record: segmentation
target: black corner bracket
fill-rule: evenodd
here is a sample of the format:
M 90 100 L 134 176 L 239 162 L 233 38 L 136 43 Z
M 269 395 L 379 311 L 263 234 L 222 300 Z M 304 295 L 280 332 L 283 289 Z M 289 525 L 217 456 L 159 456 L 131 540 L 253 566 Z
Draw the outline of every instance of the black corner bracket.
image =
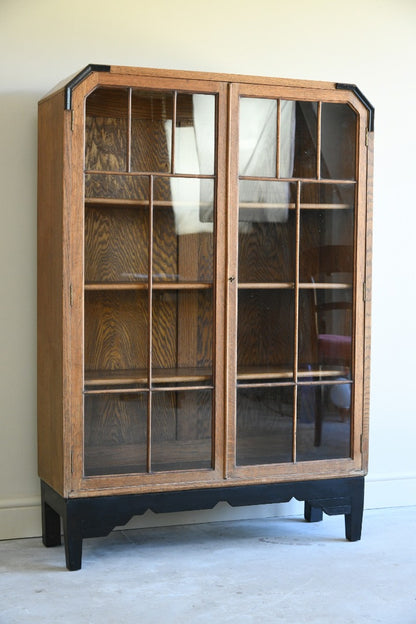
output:
M 374 107 L 364 95 L 361 91 L 357 86 L 353 84 L 343 83 L 336 83 L 336 89 L 348 90 L 352 91 L 367 109 L 369 112 L 369 126 L 368 128 L 370 132 L 374 132 L 374 119 L 375 111 Z
M 75 76 L 70 80 L 65 87 L 65 110 L 70 110 L 72 105 L 72 90 L 85 79 L 89 75 L 94 72 L 109 72 L 112 66 L 108 65 L 94 64 L 89 64 Z

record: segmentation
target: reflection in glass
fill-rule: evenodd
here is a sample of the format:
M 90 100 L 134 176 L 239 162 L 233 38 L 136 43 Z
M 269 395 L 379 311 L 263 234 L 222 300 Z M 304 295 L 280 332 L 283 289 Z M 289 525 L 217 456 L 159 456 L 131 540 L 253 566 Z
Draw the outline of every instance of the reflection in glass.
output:
M 301 191 L 299 274 L 300 282 L 309 283 L 343 283 L 351 285 L 354 259 L 354 185 L 310 184 L 303 184 Z
M 297 451 L 296 455 L 297 461 L 302 461 L 326 459 L 349 458 L 351 453 L 350 446 L 351 428 L 350 424 L 351 408 L 351 393 L 352 387 L 350 383 L 341 383 L 324 385 L 298 386 L 297 443 Z
M 356 147 L 357 117 L 355 112 L 348 104 L 332 103 L 322 103 L 322 110 L 321 133 L 321 170 L 323 178 L 352 180 L 356 179 L 355 165 L 356 161 Z
M 287 221 L 289 209 L 295 207 L 294 201 L 295 195 L 295 185 L 285 182 L 250 180 L 241 180 L 239 184 L 239 222 L 276 222 L 283 223 Z
M 213 306 L 211 289 L 197 289 L 188 291 L 160 290 L 153 290 L 153 309 L 152 354 L 153 374 L 160 377 L 160 369 L 169 369 L 172 375 L 176 370 L 179 375 L 191 377 L 197 373 L 212 377 L 213 325 Z
M 127 171 L 128 103 L 128 89 L 97 88 L 86 98 L 86 114 L 85 129 L 86 135 L 85 166 L 87 170 L 118 171 Z
M 258 282 L 262 283 L 275 282 L 294 282 L 295 248 L 295 217 L 294 204 L 290 198 L 294 193 L 294 185 L 282 182 L 248 181 L 243 179 L 240 183 L 238 267 L 240 282 Z
M 261 369 L 271 372 L 272 370 L 291 372 L 293 368 L 294 320 L 294 294 L 292 290 L 276 289 L 239 289 L 238 298 L 238 317 L 237 350 L 238 373 L 247 372 L 247 367 L 252 370 Z
M 340 184 L 330 183 L 320 183 L 304 182 L 301 186 L 301 208 L 306 208 L 321 207 L 324 209 L 336 209 L 345 210 L 354 208 L 355 188 L 355 183 L 349 183 Z
M 175 173 L 200 174 L 213 175 L 215 159 L 215 95 L 177 93 L 177 101 L 175 139 Z
M 240 101 L 239 150 L 239 175 L 276 177 L 277 118 L 277 101 L 270 99 L 251 98 L 243 97 Z
M 352 358 L 352 288 L 336 289 L 315 288 L 317 289 L 304 289 L 300 291 L 299 300 L 299 367 L 304 370 L 316 370 L 318 366 L 324 369 L 333 368 L 334 373 L 350 374 Z
M 239 137 L 239 176 L 248 176 L 277 177 L 291 177 L 293 172 L 295 121 L 295 102 L 281 101 L 280 108 L 279 138 L 280 142 L 279 161 L 279 173 L 277 170 L 278 100 L 243 97 L 240 100 Z
M 236 461 L 237 465 L 269 464 L 292 461 L 293 419 L 293 387 L 280 387 L 268 388 L 237 388 L 237 432 Z
M 280 103 L 280 122 L 279 145 L 279 178 L 288 178 L 293 177 L 294 173 L 295 142 L 296 120 L 296 102 L 281 100 Z
M 153 262 L 153 272 L 155 281 L 212 282 L 213 278 L 214 229 L 213 216 L 213 180 L 207 180 L 180 178 L 159 178 L 154 180 Z M 211 215 L 209 221 L 202 220 L 203 213 Z
M 171 172 L 171 144 L 170 137 L 172 129 L 173 109 L 173 92 L 138 90 L 132 92 L 131 146 L 131 171 L 152 172 Z
M 147 419 L 147 397 L 145 393 L 123 394 L 105 394 L 89 395 L 85 396 L 84 421 L 84 464 L 85 476 L 89 476 L 109 474 L 117 474 L 146 471 Z
M 154 392 L 152 396 L 152 471 L 198 469 L 212 469 L 212 390 L 193 390 L 191 391 Z
M 317 118 L 318 106 L 316 102 L 299 102 L 296 102 L 296 128 L 295 151 L 293 175 L 300 178 L 317 178 L 317 135 L 318 129 Z

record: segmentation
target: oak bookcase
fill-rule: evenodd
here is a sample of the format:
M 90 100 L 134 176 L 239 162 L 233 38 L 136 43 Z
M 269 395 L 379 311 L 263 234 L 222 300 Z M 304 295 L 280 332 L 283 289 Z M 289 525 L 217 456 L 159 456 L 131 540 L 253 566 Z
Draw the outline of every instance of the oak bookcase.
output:
M 39 103 L 38 262 L 38 436 L 44 545 L 59 545 L 62 521 L 68 569 L 80 569 L 83 537 L 103 535 L 149 508 L 157 512 L 209 508 L 221 500 L 237 505 L 304 500 L 306 521 L 321 520 L 322 512 L 345 515 L 347 539 L 360 539 L 368 444 L 369 342 L 373 109 L 358 87 L 343 84 L 97 65 L 90 65 Z

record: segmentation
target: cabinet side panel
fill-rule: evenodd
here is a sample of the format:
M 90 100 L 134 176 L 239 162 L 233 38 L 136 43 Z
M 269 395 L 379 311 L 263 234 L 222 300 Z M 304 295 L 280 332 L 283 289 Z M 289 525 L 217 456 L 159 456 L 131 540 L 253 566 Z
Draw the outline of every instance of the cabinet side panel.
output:
M 369 430 L 370 400 L 370 368 L 371 346 L 371 310 L 372 288 L 372 239 L 373 217 L 373 186 L 374 164 L 374 132 L 368 132 L 368 139 L 367 170 L 367 205 L 366 238 L 366 266 L 365 289 L 365 331 L 364 354 L 364 382 L 363 405 L 363 434 L 362 453 L 363 469 L 367 474 L 368 466 Z
M 63 492 L 63 310 L 62 290 L 63 258 L 62 242 L 63 238 L 63 198 L 64 106 L 62 93 L 54 97 L 40 103 L 38 117 L 38 316 L 37 321 L 38 335 L 38 469 L 40 477 L 59 492 Z

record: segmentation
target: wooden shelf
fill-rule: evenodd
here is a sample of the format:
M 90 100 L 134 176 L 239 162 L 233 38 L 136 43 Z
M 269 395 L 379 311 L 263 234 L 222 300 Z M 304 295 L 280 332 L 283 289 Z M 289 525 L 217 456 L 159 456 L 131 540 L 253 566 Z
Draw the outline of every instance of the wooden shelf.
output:
M 153 282 L 151 287 L 155 290 L 181 290 L 179 289 L 188 290 L 210 290 L 214 285 L 210 282 L 192 282 L 188 281 L 180 282 L 170 282 L 166 281 L 164 282 Z
M 238 367 L 237 374 L 237 381 L 253 380 L 288 379 L 293 379 L 293 369 L 291 369 L 280 367 L 249 367 L 245 366 L 243 367 Z
M 92 282 L 85 284 L 85 291 L 101 291 L 124 290 L 148 290 L 149 286 L 148 282 L 135 282 L 114 282 L 110 283 Z M 207 290 L 213 287 L 213 284 L 208 282 L 191 282 L 187 281 L 179 282 L 165 281 L 167 282 L 152 282 L 152 290 Z
M 290 289 L 295 289 L 295 283 L 293 282 L 252 282 L 242 282 L 238 284 L 238 288 L 244 290 L 246 289 L 255 290 Z M 299 282 L 299 289 L 351 289 L 353 285 L 347 282 Z
M 237 382 L 252 381 L 258 380 L 262 382 L 267 381 L 294 380 L 293 369 L 281 367 L 238 367 L 237 376 Z M 299 369 L 297 376 L 300 383 L 311 378 L 322 378 L 327 379 L 333 377 L 345 376 L 347 372 L 345 367 L 332 367 L 324 369 L 317 368 L 305 371 Z
M 147 369 L 131 369 L 129 370 L 120 370 L 108 371 L 104 370 L 94 371 L 85 371 L 84 382 L 86 388 L 100 386 L 117 386 L 137 384 L 148 385 L 148 374 Z M 206 382 L 212 380 L 213 373 L 211 368 L 206 367 L 183 367 L 185 368 L 155 369 L 152 370 L 152 384 L 191 383 Z M 209 385 L 203 387 L 209 389 Z M 124 391 L 119 388 L 116 391 Z
M 270 210 L 277 209 L 296 209 L 296 203 L 292 202 L 288 203 L 242 202 L 239 205 L 240 210 L 249 209 L 266 209 Z M 346 203 L 300 203 L 300 209 L 338 210 L 352 209 L 353 205 Z
M 344 289 L 348 290 L 353 288 L 353 284 L 346 282 L 303 282 L 299 284 L 299 288 L 304 289 Z
M 136 178 L 134 177 L 144 178 L 152 176 L 156 178 L 170 178 L 193 179 L 215 179 L 215 174 L 191 173 L 182 173 L 176 172 L 172 173 L 168 171 L 131 171 L 121 170 L 99 169 L 86 169 L 84 172 L 85 176 L 101 176 L 105 177 L 110 176 Z M 345 183 L 342 181 L 334 181 L 334 183 Z M 347 184 L 350 181 L 346 181 Z
M 89 197 L 85 199 L 85 206 L 100 206 L 139 207 L 147 207 L 151 204 L 149 200 L 143 200 L 115 198 L 105 198 Z M 253 209 L 271 210 L 282 209 L 296 209 L 296 203 L 292 202 L 288 203 L 256 202 L 241 202 L 239 205 L 240 210 Z M 300 209 L 339 210 L 352 209 L 353 205 L 346 203 L 300 203 Z M 155 200 L 151 203 L 154 207 L 177 208 L 186 208 L 195 206 L 195 202 L 187 201 L 174 202 L 167 200 Z M 210 207 L 214 203 L 205 201 L 206 202 L 198 202 L 198 206 L 203 207 Z
M 304 183 L 322 185 L 356 185 L 357 183 L 356 179 L 347 178 L 305 177 L 300 176 L 298 177 L 280 177 L 252 175 L 240 175 L 239 180 L 243 181 L 266 182 L 272 182 L 295 183 L 299 182 Z
M 246 289 L 254 290 L 281 289 L 292 289 L 296 286 L 294 282 L 269 282 L 265 283 L 259 282 L 241 282 L 238 284 L 238 288 L 243 290 Z
M 131 281 L 133 282 L 90 282 L 85 284 L 85 291 L 91 291 L 133 290 L 148 290 L 149 287 L 148 282 Z M 168 281 L 164 282 L 152 282 L 152 290 L 208 290 L 212 288 L 213 284 L 209 282 L 177 282 Z M 238 284 L 238 288 L 242 290 L 261 290 L 294 289 L 296 283 L 292 282 L 243 282 Z M 342 282 L 307 282 L 298 284 L 300 289 L 350 289 L 354 286 L 350 283 Z
M 147 389 L 148 379 L 147 369 L 132 369 L 128 370 L 106 371 L 85 371 L 85 381 L 86 393 L 96 393 L 111 391 L 113 386 L 115 392 L 124 392 L 125 389 L 118 387 L 136 384 L 143 385 L 143 388 L 127 389 L 133 392 Z M 152 369 L 152 384 L 174 384 L 206 382 L 212 380 L 213 373 L 211 369 L 206 367 L 202 368 L 186 368 L 162 369 Z M 293 381 L 293 369 L 281 367 L 265 367 L 239 367 L 237 373 L 237 382 L 252 381 L 266 382 L 273 381 L 282 381 L 286 380 Z M 307 382 L 312 378 L 326 379 L 344 376 L 348 373 L 345 367 L 339 367 L 318 368 L 305 371 L 298 371 L 298 379 L 300 383 Z M 203 388 L 210 389 L 211 385 L 204 385 Z
M 150 200 L 140 200 L 125 198 L 127 199 L 119 198 L 95 198 L 85 198 L 85 207 L 93 206 L 114 207 L 150 207 Z M 175 201 L 175 202 L 167 200 L 154 200 L 152 203 L 153 207 L 173 208 L 184 208 L 195 207 L 195 202 L 189 201 Z M 213 207 L 213 202 L 203 202 L 199 201 L 197 205 L 202 208 Z

